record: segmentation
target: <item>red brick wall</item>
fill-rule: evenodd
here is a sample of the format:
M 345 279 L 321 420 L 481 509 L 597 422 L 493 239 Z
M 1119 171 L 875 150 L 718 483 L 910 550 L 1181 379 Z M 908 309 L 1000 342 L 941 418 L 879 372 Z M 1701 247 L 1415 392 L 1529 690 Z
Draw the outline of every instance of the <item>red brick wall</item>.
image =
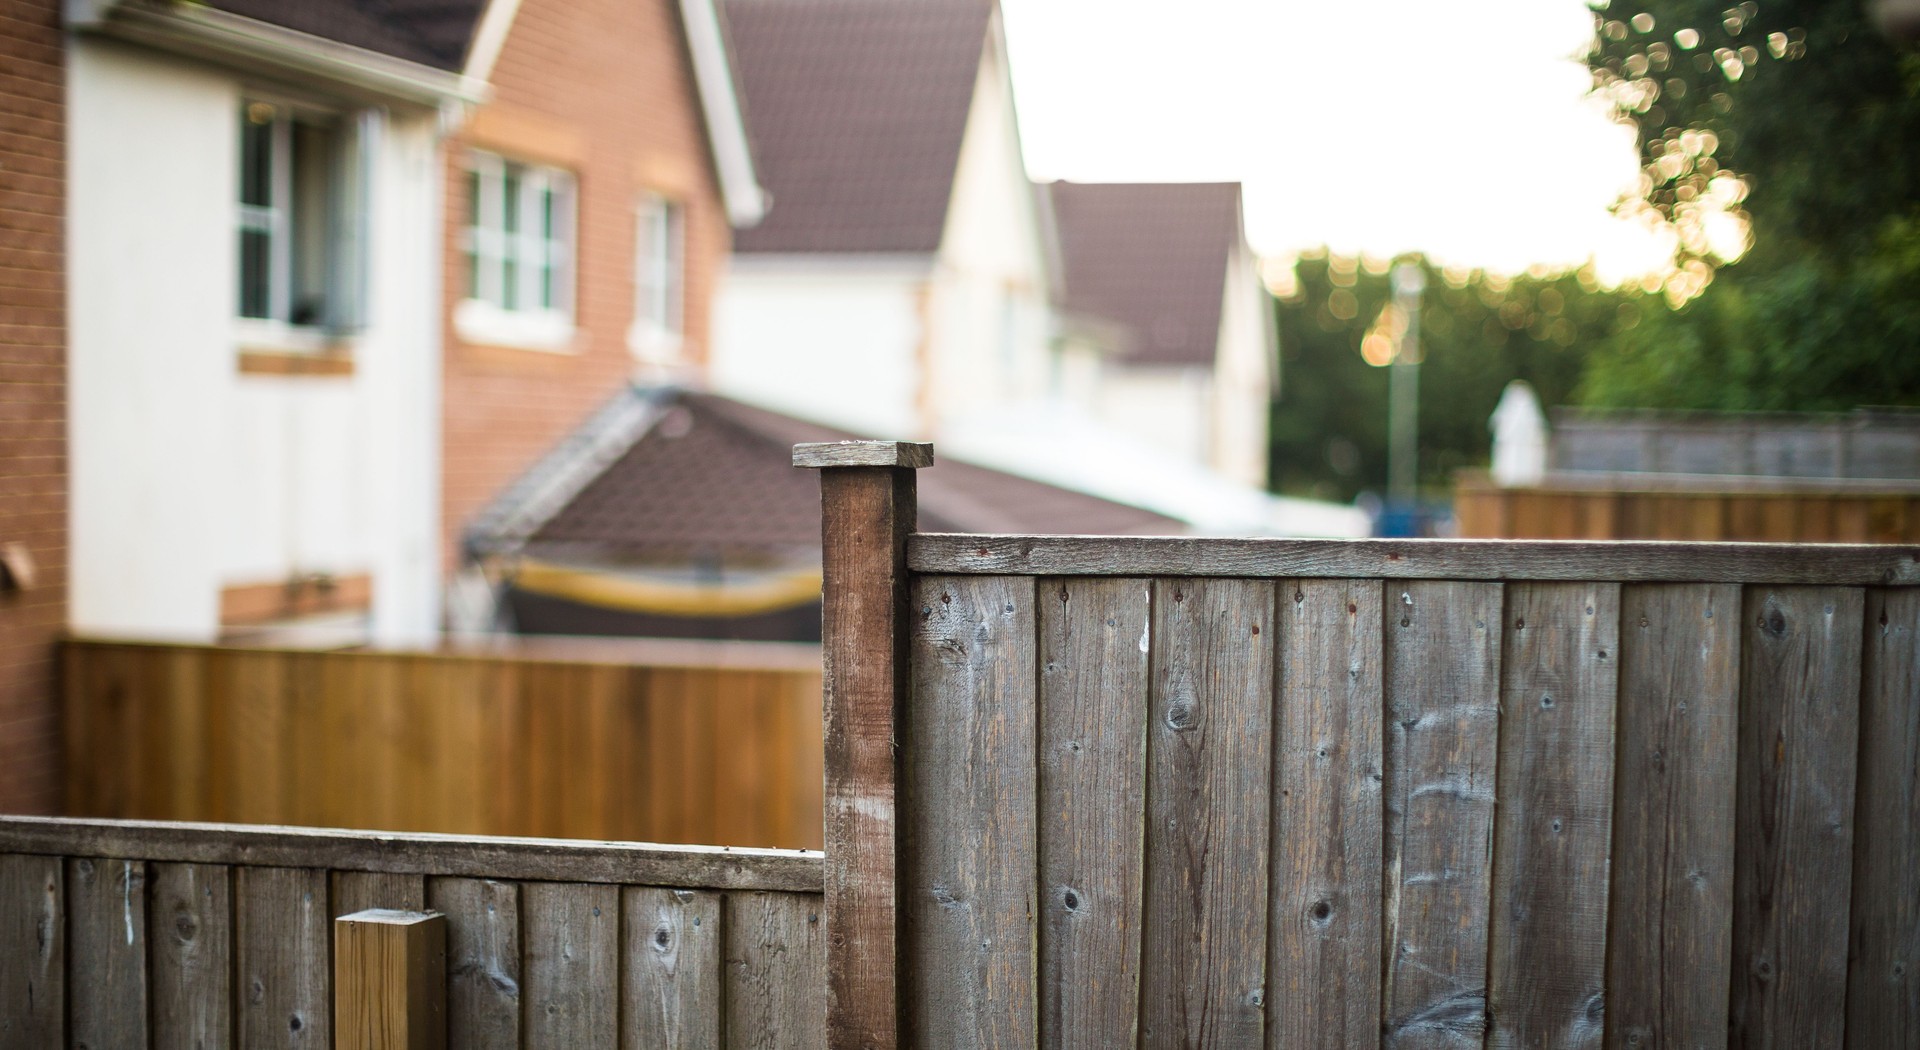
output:
M 472 515 L 630 378 L 634 362 L 625 337 L 633 315 L 633 263 L 636 195 L 647 188 L 678 199 L 686 210 L 686 352 L 691 361 L 705 362 L 711 289 L 731 239 L 712 168 L 691 70 L 674 0 L 523 0 L 492 75 L 493 98 L 448 147 L 445 270 L 447 343 L 444 386 L 443 511 L 447 563 L 456 563 L 460 533 Z M 452 322 L 452 308 L 464 292 L 465 276 L 457 241 L 468 207 L 462 156 L 474 142 L 506 155 L 552 163 L 572 169 L 579 185 L 575 321 L 580 334 L 576 353 L 559 353 L 464 344 Z
M 57 742 L 53 687 L 53 646 L 66 617 L 67 492 L 65 423 L 64 234 L 64 59 L 57 0 L 0 0 L 0 544 L 25 543 L 39 572 L 33 590 L 0 592 L 0 812 L 47 813 L 58 807 Z

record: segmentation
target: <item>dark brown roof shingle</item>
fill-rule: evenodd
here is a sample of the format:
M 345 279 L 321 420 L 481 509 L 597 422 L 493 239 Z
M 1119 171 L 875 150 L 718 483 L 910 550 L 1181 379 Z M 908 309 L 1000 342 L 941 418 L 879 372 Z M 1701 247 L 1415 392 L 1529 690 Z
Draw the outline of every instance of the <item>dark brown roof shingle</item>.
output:
M 1119 325 L 1128 337 L 1124 360 L 1131 364 L 1208 365 L 1215 359 L 1228 263 L 1241 240 L 1240 186 L 1236 183 L 1148 184 L 1098 184 L 1055 182 L 1049 188 L 1061 253 L 1066 311 Z
M 234 14 L 444 70 L 457 71 L 463 67 L 468 46 L 485 6 L 485 0 L 206 0 L 208 6 Z
M 759 176 L 772 202 L 763 223 L 736 233 L 734 248 L 741 253 L 809 252 L 914 253 L 935 251 L 939 244 L 991 12 L 990 0 L 728 0 L 724 6 L 742 106 Z

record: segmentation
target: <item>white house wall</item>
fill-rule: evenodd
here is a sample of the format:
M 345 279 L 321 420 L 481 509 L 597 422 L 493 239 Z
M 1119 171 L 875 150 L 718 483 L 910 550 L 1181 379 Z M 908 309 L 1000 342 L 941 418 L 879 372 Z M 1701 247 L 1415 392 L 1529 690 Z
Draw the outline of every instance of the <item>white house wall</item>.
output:
M 1097 416 L 1117 430 L 1197 465 L 1209 465 L 1207 416 L 1211 407 L 1213 384 L 1210 369 L 1203 367 L 1124 366 L 1109 365 L 1100 380 Z
M 1235 252 L 1229 260 L 1223 294 L 1221 321 L 1208 425 L 1208 450 L 1211 467 L 1226 477 L 1262 489 L 1267 485 L 1269 446 L 1269 409 L 1276 365 L 1271 303 L 1250 259 L 1244 253 Z
M 400 642 L 429 636 L 438 626 L 435 522 L 437 453 L 436 122 L 431 113 L 392 119 L 381 137 L 372 182 L 369 325 L 352 346 L 355 370 L 351 377 L 276 377 L 239 374 L 235 323 L 237 124 L 243 86 L 234 76 L 126 45 L 80 37 L 69 59 L 69 264 L 71 331 L 72 624 L 82 631 L 202 640 L 217 635 L 222 587 L 283 581 L 296 573 L 373 574 L 375 639 Z

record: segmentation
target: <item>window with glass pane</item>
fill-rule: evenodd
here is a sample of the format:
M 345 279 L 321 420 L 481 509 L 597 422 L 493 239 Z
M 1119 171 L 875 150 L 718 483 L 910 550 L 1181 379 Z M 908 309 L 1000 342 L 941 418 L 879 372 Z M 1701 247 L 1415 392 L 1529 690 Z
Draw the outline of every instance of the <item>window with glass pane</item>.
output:
M 683 242 L 681 208 L 674 202 L 656 195 L 646 195 L 639 204 L 636 240 L 636 325 L 659 334 L 679 334 L 681 327 L 681 305 L 683 281 Z
M 245 318 L 278 321 L 297 326 L 332 324 L 340 246 L 337 234 L 344 164 L 342 135 L 337 121 L 295 112 L 291 106 L 255 101 L 243 103 L 240 124 L 237 314 Z
M 570 311 L 571 245 L 573 186 L 571 176 L 560 170 L 515 162 L 489 153 L 475 152 L 469 157 L 467 225 L 460 244 L 466 257 L 468 298 L 511 313 L 564 314 Z

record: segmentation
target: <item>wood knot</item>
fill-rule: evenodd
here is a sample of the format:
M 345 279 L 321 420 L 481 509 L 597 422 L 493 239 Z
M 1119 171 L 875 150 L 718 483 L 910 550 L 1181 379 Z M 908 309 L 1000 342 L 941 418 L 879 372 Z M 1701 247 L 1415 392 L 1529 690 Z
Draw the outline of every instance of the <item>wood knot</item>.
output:
M 1180 701 L 1169 706 L 1166 718 L 1166 724 L 1175 731 L 1187 731 L 1196 727 L 1198 721 L 1194 706 L 1190 701 Z
M 652 940 L 655 950 L 665 954 L 671 947 L 671 934 L 667 925 L 663 924 L 656 928 Z
M 1315 901 L 1309 910 L 1309 917 L 1315 926 L 1325 926 L 1330 922 L 1333 911 L 1332 905 L 1326 900 Z

